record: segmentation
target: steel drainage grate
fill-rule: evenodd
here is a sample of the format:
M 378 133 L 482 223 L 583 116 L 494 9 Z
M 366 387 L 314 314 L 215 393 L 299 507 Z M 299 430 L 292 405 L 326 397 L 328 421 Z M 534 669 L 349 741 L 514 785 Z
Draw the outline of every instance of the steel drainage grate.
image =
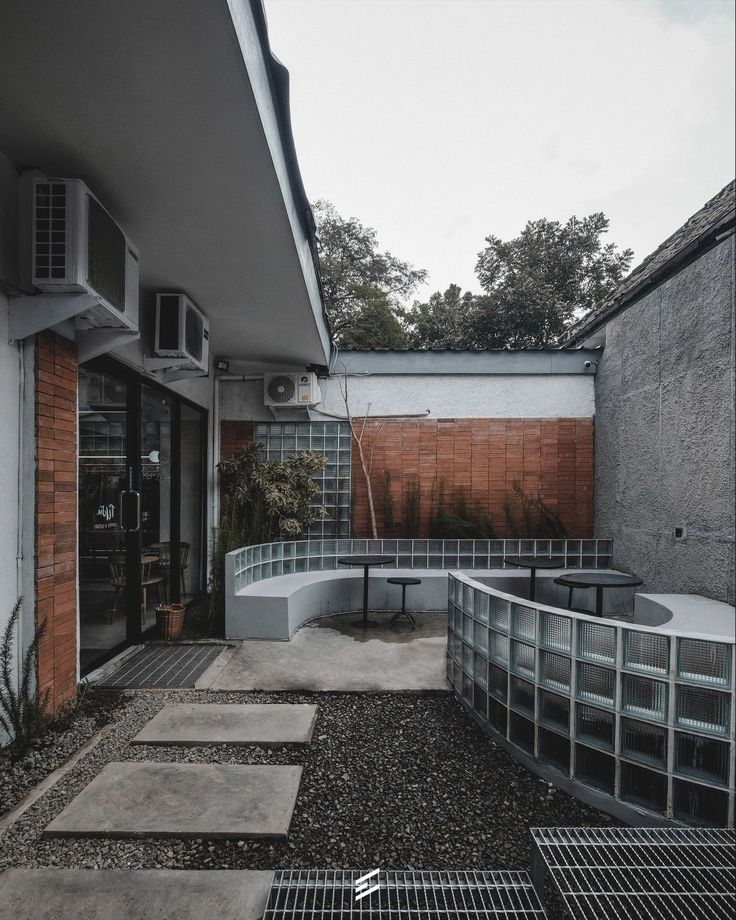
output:
M 587 920 L 655 918 L 659 920 L 702 920 L 732 920 L 736 915 L 736 835 L 732 831 L 689 828 L 612 828 L 608 829 L 549 828 L 533 830 L 535 884 L 541 889 L 545 870 L 549 872 L 569 911 L 576 920 Z
M 130 658 L 118 669 L 99 682 L 96 686 L 112 688 L 193 688 L 196 682 L 223 650 L 226 646 L 218 645 L 177 645 L 173 646 L 148 646 Z
M 370 881 L 371 888 L 377 884 L 379 889 L 356 901 L 356 882 L 371 870 L 277 870 L 275 874 L 263 920 L 329 920 L 367 918 L 380 920 L 444 920 L 448 918 L 481 920 L 502 918 L 543 920 L 546 916 L 527 874 L 523 872 L 487 871 L 450 872 L 430 871 L 382 871 Z

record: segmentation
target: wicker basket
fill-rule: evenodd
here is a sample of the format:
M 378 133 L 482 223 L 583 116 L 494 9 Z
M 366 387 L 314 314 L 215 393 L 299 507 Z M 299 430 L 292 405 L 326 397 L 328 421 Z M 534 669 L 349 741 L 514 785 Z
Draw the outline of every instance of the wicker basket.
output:
M 185 608 L 182 604 L 173 604 L 161 605 L 156 608 L 156 616 L 158 632 L 161 639 L 170 641 L 177 640 L 181 637 L 184 622 Z

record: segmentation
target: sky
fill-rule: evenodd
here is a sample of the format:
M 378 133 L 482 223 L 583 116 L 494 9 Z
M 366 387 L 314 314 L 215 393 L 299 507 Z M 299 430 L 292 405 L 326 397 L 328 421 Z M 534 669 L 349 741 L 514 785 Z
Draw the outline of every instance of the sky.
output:
M 634 250 L 633 267 L 734 177 L 734 0 L 265 0 L 271 47 L 291 72 L 291 119 L 302 173 L 309 200 L 328 199 L 344 217 L 355 217 L 376 229 L 381 247 L 429 273 L 428 284 L 417 293 L 422 298 L 453 283 L 478 292 L 474 263 L 489 233 L 507 239 L 518 235 L 528 220 L 542 218 L 561 220 L 602 210 L 610 219 L 609 241 Z

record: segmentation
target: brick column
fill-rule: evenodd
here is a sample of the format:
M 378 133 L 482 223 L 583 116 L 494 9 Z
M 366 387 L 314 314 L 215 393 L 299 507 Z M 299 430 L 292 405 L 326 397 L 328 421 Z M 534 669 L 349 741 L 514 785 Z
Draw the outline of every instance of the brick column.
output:
M 43 332 L 36 340 L 36 600 L 36 625 L 45 621 L 45 632 L 39 647 L 37 676 L 39 693 L 47 695 L 47 709 L 53 713 L 76 696 L 78 645 L 77 610 L 77 415 L 78 367 L 75 344 L 52 332 Z

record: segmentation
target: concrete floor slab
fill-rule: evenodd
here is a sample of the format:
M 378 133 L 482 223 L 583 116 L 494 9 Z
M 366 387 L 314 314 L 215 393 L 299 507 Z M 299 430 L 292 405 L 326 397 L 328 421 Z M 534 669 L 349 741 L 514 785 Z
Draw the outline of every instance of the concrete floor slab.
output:
M 261 920 L 266 906 L 273 875 L 272 871 L 222 870 L 100 870 L 78 869 L 10 869 L 0 875 L 0 916 L 22 920 L 134 920 L 139 917 L 160 920 L 197 920 L 209 916 L 224 920 Z
M 132 744 L 201 746 L 218 744 L 274 746 L 300 744 L 308 744 L 311 740 L 317 709 L 316 705 L 302 704 L 240 704 L 194 703 L 192 704 L 167 704 L 132 740 Z
M 210 686 L 217 690 L 306 690 L 315 691 L 446 690 L 447 615 L 443 613 L 416 613 L 417 630 L 413 632 L 403 620 L 392 628 L 390 621 L 393 613 L 377 612 L 369 616 L 380 624 L 369 630 L 357 629 L 354 624 L 361 618 L 359 614 L 342 614 L 322 618 L 304 626 L 289 641 L 245 640 Z
M 45 829 L 44 836 L 219 838 L 287 838 L 302 773 L 300 766 L 112 762 L 108 764 Z

